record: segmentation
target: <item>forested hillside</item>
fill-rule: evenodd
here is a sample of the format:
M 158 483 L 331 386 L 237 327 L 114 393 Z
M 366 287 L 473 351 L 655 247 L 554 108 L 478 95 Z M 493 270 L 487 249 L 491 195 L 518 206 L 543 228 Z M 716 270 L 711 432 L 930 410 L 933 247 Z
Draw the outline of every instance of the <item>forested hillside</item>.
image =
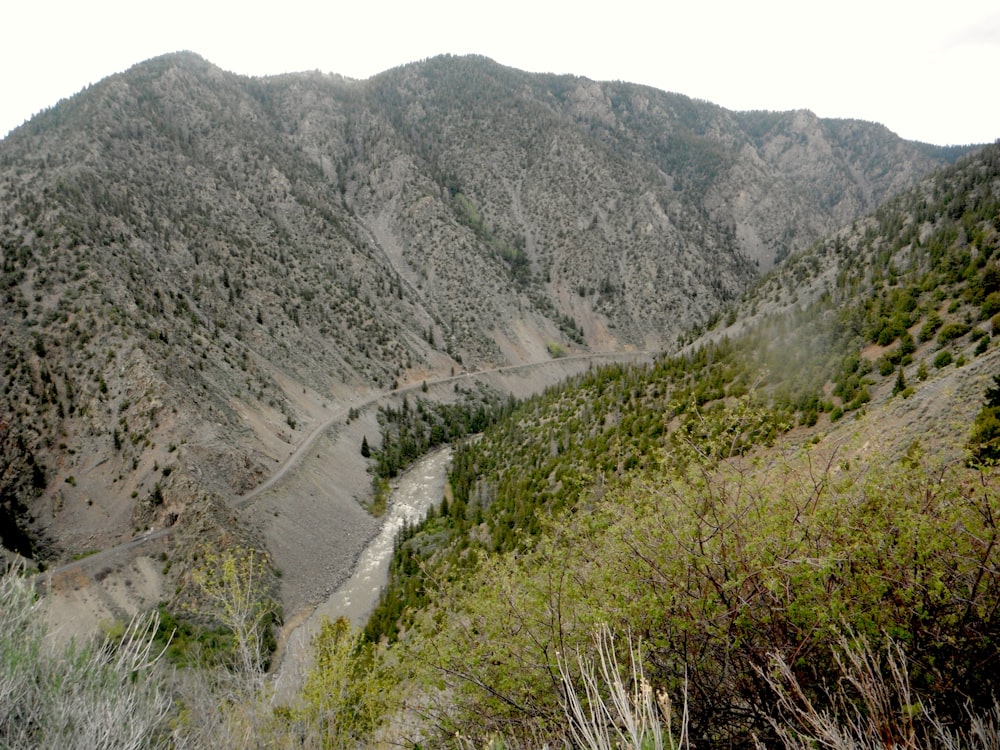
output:
M 602 626 L 644 642 L 643 671 L 654 690 L 688 696 L 691 737 L 709 745 L 747 745 L 754 735 L 775 740 L 773 721 L 788 721 L 769 678 L 779 654 L 806 695 L 825 707 L 822 688 L 838 680 L 839 637 L 865 637 L 877 662 L 888 637 L 904 652 L 914 698 L 948 724 L 966 722 L 965 709 L 991 711 L 998 658 L 996 518 L 1000 489 L 992 462 L 1000 439 L 994 404 L 1000 366 L 994 338 L 1000 331 L 1000 148 L 995 146 L 890 201 L 875 214 L 791 259 L 735 308 L 731 325 L 646 368 L 601 368 L 531 401 L 456 453 L 449 497 L 421 526 L 407 530 L 397 549 L 392 583 L 366 629 L 367 638 L 388 640 L 400 664 L 418 665 L 412 688 L 424 696 L 434 725 L 481 739 L 495 732 L 558 737 L 563 730 L 565 654 L 592 652 L 594 633 Z M 885 731 L 903 731 L 907 696 L 890 697 L 899 712 Z

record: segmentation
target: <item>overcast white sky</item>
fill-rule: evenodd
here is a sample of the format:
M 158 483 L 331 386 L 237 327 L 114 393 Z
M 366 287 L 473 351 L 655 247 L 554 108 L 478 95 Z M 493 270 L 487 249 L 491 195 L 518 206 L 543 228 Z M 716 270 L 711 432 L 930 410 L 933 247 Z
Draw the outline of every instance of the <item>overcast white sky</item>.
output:
M 711 101 L 731 109 L 810 109 L 823 117 L 851 117 L 883 123 L 902 137 L 939 144 L 992 142 L 1000 137 L 1000 3 L 996 0 L 846 0 L 822 4 L 799 0 L 620 0 L 595 4 L 583 1 L 511 0 L 490 4 L 444 0 L 280 1 L 176 0 L 160 5 L 121 0 L 11 0 L 0 13 L 0 135 L 89 84 L 162 53 L 189 49 L 230 72 L 258 75 L 317 69 L 362 79 L 400 64 L 443 53 L 486 55 L 505 65 L 536 72 L 572 73 L 599 80 L 626 80 Z

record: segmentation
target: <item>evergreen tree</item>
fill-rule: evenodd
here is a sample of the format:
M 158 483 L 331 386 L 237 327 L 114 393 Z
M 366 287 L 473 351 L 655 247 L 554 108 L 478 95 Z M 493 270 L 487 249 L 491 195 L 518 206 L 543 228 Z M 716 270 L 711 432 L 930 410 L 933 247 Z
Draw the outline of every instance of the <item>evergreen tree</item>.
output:
M 984 395 L 986 407 L 1000 408 L 1000 374 L 993 376 L 993 385 L 986 388 Z
M 976 417 L 968 445 L 971 455 L 970 464 L 993 464 L 1000 458 L 1000 375 L 993 375 L 993 385 L 987 387 L 984 394 L 985 403 Z
M 902 366 L 898 368 L 897 376 L 892 393 L 894 396 L 906 390 L 906 384 L 904 370 Z

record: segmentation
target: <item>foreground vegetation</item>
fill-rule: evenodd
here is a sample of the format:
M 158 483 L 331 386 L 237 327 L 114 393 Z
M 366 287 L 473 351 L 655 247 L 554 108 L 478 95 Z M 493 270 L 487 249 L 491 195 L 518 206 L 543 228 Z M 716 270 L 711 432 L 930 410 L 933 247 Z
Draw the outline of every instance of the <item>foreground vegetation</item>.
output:
M 131 749 L 167 747 L 167 720 L 173 704 L 161 678 L 161 654 L 154 649 L 152 636 L 158 622 L 155 615 L 135 618 L 119 637 L 96 648 L 70 646 L 54 648 L 31 583 L 14 570 L 0 577 L 0 748 L 114 748 Z
M 774 739 L 775 697 L 767 679 L 776 656 L 785 659 L 802 692 L 823 707 L 823 689 L 837 681 L 836 645 L 844 629 L 865 636 L 879 652 L 889 638 L 904 645 L 919 702 L 950 721 L 962 721 L 967 709 L 988 711 L 995 689 L 1000 581 L 996 566 L 997 477 L 994 473 L 939 466 L 916 451 L 901 461 L 852 466 L 828 448 L 706 462 L 694 445 L 688 463 L 671 471 L 636 475 L 597 502 L 585 503 L 544 526 L 533 545 L 515 555 L 489 556 L 471 573 L 439 568 L 440 586 L 402 647 L 408 661 L 425 666 L 419 684 L 437 684 L 448 698 L 434 708 L 435 722 L 462 732 L 512 732 L 524 737 L 560 731 L 559 653 L 587 653 L 591 632 L 605 622 L 617 633 L 631 632 L 646 640 L 645 672 L 652 685 L 672 695 L 688 694 L 690 735 L 715 744 L 742 744 L 757 736 Z M 741 412 L 730 412 L 725 429 L 740 429 Z

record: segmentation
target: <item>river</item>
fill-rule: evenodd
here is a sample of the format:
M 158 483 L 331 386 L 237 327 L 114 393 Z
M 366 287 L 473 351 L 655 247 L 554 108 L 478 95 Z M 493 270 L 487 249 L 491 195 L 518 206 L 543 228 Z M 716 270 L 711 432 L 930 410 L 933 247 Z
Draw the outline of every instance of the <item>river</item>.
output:
M 364 549 L 356 562 L 350 578 L 321 603 L 299 624 L 292 624 L 291 632 L 286 637 L 274 683 L 275 695 L 279 702 L 290 699 L 300 686 L 311 662 L 311 641 L 325 618 L 332 620 L 345 616 L 355 627 L 363 627 L 387 579 L 395 538 L 404 523 L 422 520 L 429 507 L 442 499 L 448 469 L 452 455 L 451 448 L 445 447 L 424 457 L 400 476 L 392 492 L 381 530 Z

